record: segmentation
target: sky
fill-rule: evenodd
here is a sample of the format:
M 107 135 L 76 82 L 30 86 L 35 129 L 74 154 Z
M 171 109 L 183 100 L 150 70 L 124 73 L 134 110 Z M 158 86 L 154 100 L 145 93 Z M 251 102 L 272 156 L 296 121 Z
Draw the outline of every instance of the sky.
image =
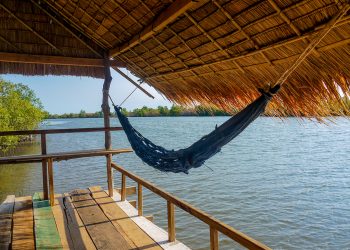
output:
M 8 75 L 1 75 L 0 77 L 15 83 L 21 83 L 30 87 L 41 101 L 46 111 L 54 114 L 73 113 L 77 113 L 83 110 L 87 112 L 101 111 L 103 79 L 96 79 L 89 77 L 57 76 L 32 76 L 12 75 Z M 122 106 L 129 110 L 145 106 L 151 107 L 164 106 L 171 106 L 172 104 L 162 96 L 153 88 L 145 83 L 141 85 L 153 95 L 155 99 L 149 97 L 139 90 L 136 90 Z M 111 85 L 110 94 L 115 103 L 118 105 L 136 88 L 130 82 L 121 76 L 115 71 L 111 69 L 113 79 Z M 129 72 L 123 71 L 134 80 L 138 80 Z

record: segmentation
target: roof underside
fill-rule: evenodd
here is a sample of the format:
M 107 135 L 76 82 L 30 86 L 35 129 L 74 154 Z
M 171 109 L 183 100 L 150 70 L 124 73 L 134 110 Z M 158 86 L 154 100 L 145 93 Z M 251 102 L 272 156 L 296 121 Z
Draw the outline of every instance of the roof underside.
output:
M 104 51 L 110 51 L 116 61 L 124 64 L 135 75 L 154 87 L 172 101 L 181 104 L 207 104 L 229 109 L 240 109 L 253 100 L 258 94 L 257 88 L 275 84 L 276 80 L 287 70 L 305 49 L 318 35 L 330 20 L 343 8 L 345 1 L 323 0 L 237 0 L 233 1 L 215 0 L 203 0 L 189 5 L 186 0 L 164 1 L 146 0 L 2 0 L 0 7 L 0 52 L 26 54 L 102 59 Z M 343 94 L 350 95 L 350 17 L 349 12 L 340 19 L 329 33 L 289 78 L 278 95 L 270 105 L 271 112 L 294 115 L 321 116 L 340 113 Z M 18 73 L 30 75 L 45 74 L 103 77 L 103 67 L 84 67 L 73 65 L 32 64 L 0 61 L 0 73 Z M 165 25 L 155 26 L 163 13 L 180 6 L 188 6 Z M 149 33 L 143 35 L 150 26 Z

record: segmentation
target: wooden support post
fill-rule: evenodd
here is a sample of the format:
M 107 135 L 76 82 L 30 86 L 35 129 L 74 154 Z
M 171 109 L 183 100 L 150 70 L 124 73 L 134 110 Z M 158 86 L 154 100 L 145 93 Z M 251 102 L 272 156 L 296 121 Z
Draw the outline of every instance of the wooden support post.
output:
M 138 207 L 137 205 L 138 211 L 138 216 L 142 216 L 143 214 L 143 199 L 142 190 L 142 186 L 139 182 L 138 185 Z
M 48 188 L 47 171 L 47 161 L 43 159 L 42 162 L 42 176 L 43 190 L 44 200 L 47 200 L 48 198 Z M 41 153 L 42 155 L 46 155 L 47 154 L 46 139 L 46 135 L 45 133 L 41 133 Z
M 110 69 L 110 62 L 108 53 L 106 53 L 105 56 L 104 60 L 105 72 L 105 78 L 103 86 L 103 92 L 102 109 L 104 116 L 104 125 L 105 129 L 110 127 L 110 117 L 109 119 L 110 111 L 109 103 L 108 101 L 110 85 L 112 80 Z M 113 174 L 111 166 L 112 159 L 112 155 L 108 155 L 106 156 L 107 168 L 107 176 L 108 192 L 110 197 L 113 197 Z M 105 147 L 107 150 L 111 149 L 111 135 L 110 131 L 105 131 Z
M 126 177 L 123 173 L 122 175 L 122 179 L 121 188 L 121 200 L 124 201 L 126 200 Z
M 218 236 L 218 231 L 212 227 L 210 227 L 210 250 L 217 250 L 219 249 Z
M 167 201 L 167 207 L 168 225 L 168 239 L 170 242 L 174 242 L 176 237 L 175 236 L 175 217 L 174 208 L 174 204 L 169 201 Z
M 54 206 L 54 185 L 53 168 L 53 162 L 52 158 L 49 158 L 48 161 L 48 166 L 49 182 L 49 191 L 50 205 L 53 206 Z

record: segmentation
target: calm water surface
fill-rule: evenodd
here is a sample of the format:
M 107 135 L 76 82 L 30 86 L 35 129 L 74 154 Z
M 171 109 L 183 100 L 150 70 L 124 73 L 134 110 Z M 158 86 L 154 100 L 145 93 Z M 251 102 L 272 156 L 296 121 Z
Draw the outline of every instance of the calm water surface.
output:
M 114 160 L 130 170 L 234 227 L 275 249 L 350 249 L 350 120 L 339 118 L 333 123 L 322 125 L 309 121 L 302 121 L 292 118 L 283 120 L 261 117 L 236 139 L 223 148 L 222 152 L 206 162 L 207 167 L 192 170 L 189 175 L 183 174 L 162 173 L 145 165 L 133 154 L 115 155 Z M 225 121 L 228 117 L 184 117 L 168 118 L 130 118 L 132 124 L 143 134 L 157 144 L 176 149 L 187 146 Z M 56 192 L 65 192 L 94 185 L 106 186 L 105 161 L 103 157 L 60 162 L 55 164 L 54 169 Z M 29 195 L 41 189 L 41 164 L 36 164 L 0 165 L 0 201 L 8 194 Z M 177 238 L 194 249 L 209 249 L 209 231 L 206 225 L 177 209 L 176 215 Z M 104 146 L 102 133 L 85 133 L 81 134 L 48 135 L 48 152 L 56 152 L 100 148 Z M 156 224 L 166 229 L 166 201 L 145 190 L 144 205 L 146 214 L 153 214 Z M 102 119 L 66 119 L 47 121 L 43 128 L 69 128 L 102 126 Z M 113 132 L 113 148 L 129 147 L 126 137 L 122 132 Z M 235 249 L 240 248 L 226 237 L 220 236 L 220 249 Z M 21 147 L 18 154 L 31 154 L 40 152 L 40 144 Z M 116 185 L 120 184 L 120 176 L 116 173 L 115 178 Z M 113 125 L 119 125 L 113 118 Z

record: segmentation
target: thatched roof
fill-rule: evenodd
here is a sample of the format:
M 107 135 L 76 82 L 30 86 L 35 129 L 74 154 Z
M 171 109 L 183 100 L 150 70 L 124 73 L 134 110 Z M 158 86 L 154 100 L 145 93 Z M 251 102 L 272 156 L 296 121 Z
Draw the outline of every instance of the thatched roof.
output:
M 243 107 L 258 95 L 257 88 L 270 84 L 274 85 L 279 78 L 337 14 L 349 5 L 348 0 L 204 0 L 192 3 L 185 0 L 166 1 L 142 0 L 2 0 L 0 7 L 0 52 L 26 54 L 101 59 L 104 51 L 109 51 L 119 66 L 126 66 L 132 73 L 154 87 L 168 98 L 180 104 L 202 103 L 214 105 L 228 109 Z M 321 116 L 337 112 L 337 105 L 342 105 L 341 94 L 350 95 L 350 17 L 348 12 L 341 18 L 307 58 L 287 80 L 271 107 L 279 110 L 279 114 L 283 113 L 312 116 Z M 103 67 L 94 65 L 101 63 L 95 60 L 93 65 L 83 67 L 75 65 L 28 64 L 0 59 L 0 73 L 84 75 L 103 78 Z

